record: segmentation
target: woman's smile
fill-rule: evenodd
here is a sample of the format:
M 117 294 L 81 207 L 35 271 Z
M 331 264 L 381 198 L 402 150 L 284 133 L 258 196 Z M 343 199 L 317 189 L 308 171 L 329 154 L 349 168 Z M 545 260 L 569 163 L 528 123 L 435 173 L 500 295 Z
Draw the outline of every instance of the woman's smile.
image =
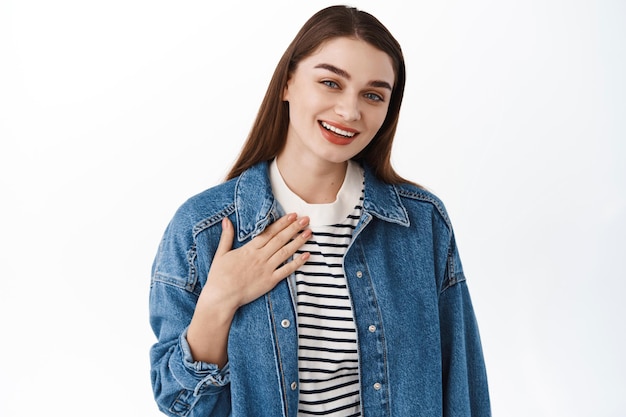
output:
M 325 121 L 319 121 L 320 128 L 322 132 L 322 136 L 327 140 L 332 143 L 338 145 L 347 145 L 351 143 L 359 134 L 358 130 L 353 129 L 343 126 L 335 125 Z
M 289 103 L 290 121 L 285 145 L 280 156 L 290 160 L 296 160 L 298 166 L 338 164 L 345 168 L 345 162 L 361 152 L 375 137 L 386 117 L 395 76 L 391 58 L 384 52 L 362 40 L 344 37 L 330 39 L 309 56 L 301 60 L 290 77 L 284 91 L 283 99 Z

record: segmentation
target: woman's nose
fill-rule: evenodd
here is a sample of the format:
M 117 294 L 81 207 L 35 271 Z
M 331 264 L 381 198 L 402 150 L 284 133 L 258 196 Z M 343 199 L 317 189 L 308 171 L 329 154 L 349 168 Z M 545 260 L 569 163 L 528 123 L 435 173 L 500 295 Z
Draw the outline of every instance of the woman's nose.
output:
M 347 94 L 341 96 L 335 106 L 335 112 L 346 121 L 355 121 L 360 120 L 361 116 L 359 105 L 358 97 L 353 97 Z

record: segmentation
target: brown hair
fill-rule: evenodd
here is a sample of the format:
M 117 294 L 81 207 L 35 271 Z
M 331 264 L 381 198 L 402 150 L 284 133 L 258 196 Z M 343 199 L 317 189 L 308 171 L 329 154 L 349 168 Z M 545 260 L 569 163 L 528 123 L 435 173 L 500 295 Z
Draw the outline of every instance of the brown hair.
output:
M 226 178 L 232 179 L 259 162 L 271 160 L 282 150 L 286 140 L 289 122 L 289 112 L 288 103 L 283 100 L 283 92 L 289 78 L 297 68 L 298 63 L 316 50 L 324 42 L 337 37 L 350 37 L 362 40 L 388 54 L 392 61 L 395 73 L 395 80 L 386 117 L 381 127 L 369 145 L 353 158 L 369 165 L 380 180 L 389 183 L 409 182 L 397 174 L 392 167 L 390 162 L 392 144 L 398 121 L 405 83 L 405 65 L 400 45 L 383 24 L 370 14 L 352 7 L 342 6 L 331 6 L 316 13 L 305 23 L 284 53 L 275 70 L 249 135 L 235 163 Z

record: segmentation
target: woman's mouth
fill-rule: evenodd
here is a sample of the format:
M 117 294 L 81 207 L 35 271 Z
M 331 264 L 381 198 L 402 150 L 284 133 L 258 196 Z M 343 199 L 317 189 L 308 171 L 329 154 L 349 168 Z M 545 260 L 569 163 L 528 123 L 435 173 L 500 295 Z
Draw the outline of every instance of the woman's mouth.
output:
M 359 133 L 358 131 L 350 129 L 344 128 L 340 128 L 323 121 L 319 121 L 323 136 L 329 141 L 334 144 L 342 145 L 346 145 L 352 142 L 352 141 Z
M 358 132 L 344 130 L 337 127 L 331 125 L 323 121 L 320 121 L 320 125 L 326 129 L 340 136 L 347 137 L 345 138 L 350 138 L 354 137 L 357 133 Z

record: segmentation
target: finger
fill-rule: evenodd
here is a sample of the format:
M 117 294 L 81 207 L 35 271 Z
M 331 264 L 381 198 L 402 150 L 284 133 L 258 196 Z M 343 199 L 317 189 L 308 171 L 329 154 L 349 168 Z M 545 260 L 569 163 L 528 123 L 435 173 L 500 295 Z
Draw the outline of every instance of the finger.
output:
M 228 252 L 232 249 L 232 245 L 234 237 L 234 228 L 230 220 L 226 216 L 222 221 L 222 231 L 216 252 L 216 255 L 222 255 Z
M 296 257 L 291 261 L 276 269 L 273 273 L 273 277 L 277 282 L 285 278 L 294 272 L 299 268 L 305 264 L 310 257 L 310 252 L 306 252 Z
M 290 225 L 297 219 L 297 215 L 294 213 L 289 213 L 268 226 L 265 230 L 254 238 L 251 242 L 255 247 L 260 248 L 264 247 L 275 235 L 286 228 Z
M 310 238 L 313 232 L 309 229 L 307 229 L 294 238 L 293 239 L 277 249 L 271 256 L 268 260 L 269 265 L 273 267 L 273 268 L 277 268 L 295 254 L 299 248 L 301 248 Z
M 290 242 L 295 239 L 297 235 L 305 229 L 309 224 L 309 218 L 305 216 L 292 223 L 275 234 L 266 244 L 263 248 L 268 259 L 274 256 L 278 252 L 284 252 L 284 247 Z M 294 253 L 289 253 L 287 257 L 291 256 Z M 283 261 L 287 258 L 283 257 Z M 301 246 L 301 244 L 297 246 Z

